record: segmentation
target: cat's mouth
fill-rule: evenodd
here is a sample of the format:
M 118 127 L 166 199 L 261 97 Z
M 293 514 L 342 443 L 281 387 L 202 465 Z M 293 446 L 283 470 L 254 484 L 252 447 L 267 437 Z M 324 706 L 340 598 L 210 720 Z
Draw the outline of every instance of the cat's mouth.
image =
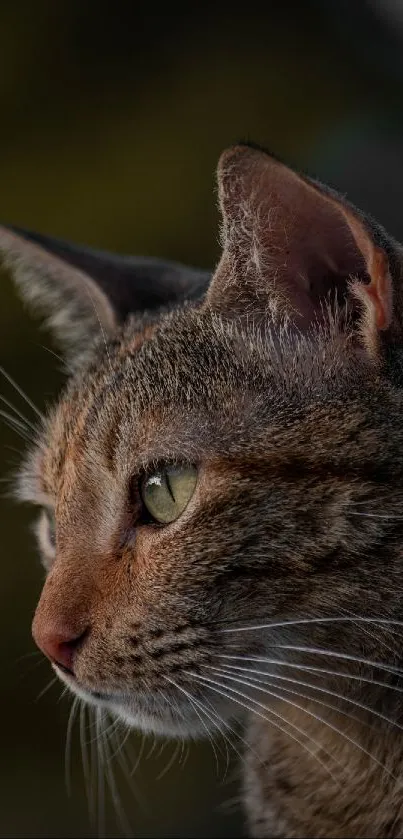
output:
M 76 694 L 85 700 L 90 702 L 92 701 L 97 702 L 112 703 L 116 704 L 124 701 L 124 693 L 115 693 L 97 690 L 91 688 L 80 683 L 73 673 L 66 668 L 62 667 L 58 664 L 52 663 L 53 668 L 61 680 Z

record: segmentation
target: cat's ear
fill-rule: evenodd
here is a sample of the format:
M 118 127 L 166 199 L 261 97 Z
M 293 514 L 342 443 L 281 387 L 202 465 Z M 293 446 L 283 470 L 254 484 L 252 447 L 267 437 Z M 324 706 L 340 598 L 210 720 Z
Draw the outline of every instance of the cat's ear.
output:
M 359 336 L 371 354 L 378 353 L 379 333 L 392 325 L 392 284 L 387 253 L 359 213 L 329 189 L 296 173 L 266 153 L 253 147 L 240 145 L 224 152 L 219 161 L 218 172 L 219 199 L 222 218 L 222 234 L 223 254 L 209 289 L 206 304 L 230 317 L 235 315 L 264 320 L 268 311 L 284 313 L 304 332 L 314 322 L 324 322 L 330 307 L 338 307 L 349 313 Z
M 82 247 L 28 231 L 0 226 L 0 263 L 11 272 L 24 298 L 47 317 L 47 323 L 64 349 L 68 361 L 72 364 L 80 358 L 100 331 L 107 337 L 132 313 L 148 311 L 191 297 L 204 291 L 210 279 L 210 274 L 177 263 L 149 258 L 123 256 Z

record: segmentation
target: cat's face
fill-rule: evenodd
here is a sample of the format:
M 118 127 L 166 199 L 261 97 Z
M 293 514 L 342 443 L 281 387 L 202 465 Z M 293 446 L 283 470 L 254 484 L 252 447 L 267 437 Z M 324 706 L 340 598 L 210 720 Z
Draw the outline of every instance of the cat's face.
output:
M 105 352 L 68 390 L 51 419 L 43 443 L 23 479 L 24 495 L 45 501 L 38 538 L 49 573 L 34 622 L 34 637 L 56 660 L 66 661 L 71 673 L 55 668 L 68 685 L 90 700 L 102 701 L 137 726 L 169 732 L 194 732 L 202 726 L 198 703 L 211 700 L 220 715 L 234 714 L 234 703 L 215 696 L 207 681 L 231 654 L 264 654 L 268 633 L 245 633 L 242 639 L 227 631 L 241 625 L 285 620 L 296 615 L 314 616 L 350 606 L 351 598 L 362 594 L 361 575 L 365 567 L 366 523 L 353 515 L 364 498 L 368 510 L 378 494 L 372 476 L 374 463 L 384 457 L 388 431 L 380 421 L 378 429 L 368 405 L 379 400 L 393 402 L 385 389 L 370 382 L 358 396 L 355 377 L 346 357 L 333 382 L 338 357 L 317 342 L 299 344 L 300 367 L 311 366 L 321 351 L 322 395 L 311 394 L 319 373 L 292 385 L 286 361 L 293 349 L 290 337 L 274 356 L 269 344 L 251 348 L 244 333 L 226 329 L 216 317 L 191 310 L 169 318 L 147 338 L 129 329 L 120 345 Z M 61 638 L 79 638 L 70 662 L 48 644 L 58 631 Z M 172 506 L 164 481 L 175 467 Z M 185 493 L 173 522 L 158 522 L 159 516 L 175 517 L 182 480 Z M 159 479 L 151 501 L 147 494 L 146 477 Z
M 242 206 L 242 224 L 238 230 L 227 203 L 239 189 L 240 173 L 231 174 L 232 161 L 220 180 L 228 242 L 205 301 L 158 317 L 130 318 L 120 327 L 108 311 L 110 329 L 96 339 L 43 428 L 20 476 L 20 495 L 42 507 L 37 529 L 47 577 L 33 624 L 34 638 L 51 660 L 60 678 L 86 700 L 109 707 L 134 725 L 168 733 L 191 733 L 215 726 L 237 711 L 236 691 L 214 692 L 214 676 L 233 656 L 266 654 L 277 642 L 295 638 L 296 626 L 256 632 L 234 632 L 237 628 L 340 613 L 365 596 L 368 609 L 391 595 L 377 564 L 375 548 L 382 543 L 388 524 L 357 517 L 357 511 L 377 509 L 380 482 L 389 511 L 397 504 L 400 396 L 390 374 L 382 375 L 382 347 L 378 330 L 399 330 L 390 311 L 389 269 L 383 249 L 373 247 L 355 219 L 330 259 L 326 217 L 323 251 L 318 259 L 299 230 L 294 234 L 304 270 L 312 275 L 309 283 L 304 277 L 298 332 L 285 309 L 297 255 L 287 250 L 283 288 L 270 294 L 263 308 L 262 267 L 269 265 L 264 243 L 254 238 L 252 255 L 245 257 L 247 221 L 260 232 L 262 209 Z M 338 296 L 345 300 L 349 288 L 340 286 L 350 274 L 360 280 L 360 270 L 371 283 L 371 295 L 357 291 L 347 317 L 328 318 L 313 294 L 323 274 L 326 293 L 332 276 Z M 330 211 L 314 206 L 314 220 Z M 248 150 L 253 166 L 255 172 L 259 153 Z M 353 306 L 360 295 L 364 317 Z M 306 330 L 306 320 L 317 321 Z

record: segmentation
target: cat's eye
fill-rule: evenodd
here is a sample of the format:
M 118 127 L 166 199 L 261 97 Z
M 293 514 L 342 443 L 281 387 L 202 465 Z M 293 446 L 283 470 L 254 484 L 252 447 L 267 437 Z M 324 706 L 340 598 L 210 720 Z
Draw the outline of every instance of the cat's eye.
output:
M 184 511 L 193 495 L 197 480 L 197 469 L 191 465 L 173 465 L 167 466 L 144 477 L 140 483 L 140 493 L 142 501 L 148 513 L 153 520 L 161 524 L 167 524 L 176 520 Z

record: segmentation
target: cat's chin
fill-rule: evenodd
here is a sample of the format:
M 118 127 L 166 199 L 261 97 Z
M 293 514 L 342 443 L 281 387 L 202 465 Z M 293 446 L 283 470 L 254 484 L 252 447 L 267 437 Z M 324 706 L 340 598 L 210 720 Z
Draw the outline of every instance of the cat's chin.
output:
M 176 701 L 174 705 L 167 701 L 162 703 L 161 698 L 146 694 L 137 694 L 133 696 L 126 696 L 120 700 L 112 699 L 108 702 L 109 710 L 132 728 L 143 732 L 172 737 L 191 738 L 204 738 L 219 729 L 212 716 L 204 718 L 202 714 L 198 714 L 193 707 L 186 703 L 180 704 Z
M 207 720 L 204 728 L 200 720 L 190 715 L 189 718 L 181 717 L 177 714 L 167 712 L 166 716 L 160 712 L 157 714 L 138 707 L 135 700 L 132 705 L 125 706 L 110 704 L 110 710 L 132 728 L 143 732 L 147 734 L 155 734 L 170 737 L 183 737 L 191 739 L 199 737 L 205 737 L 211 732 Z M 211 731 L 213 731 L 213 726 L 211 726 Z
M 132 728 L 139 730 L 147 734 L 151 733 L 171 737 L 183 737 L 192 738 L 205 737 L 219 729 L 211 716 L 204 718 L 189 704 L 185 702 L 181 708 L 176 700 L 175 705 L 167 702 L 162 703 L 161 697 L 154 697 L 149 694 L 141 693 L 131 694 L 122 692 L 121 694 L 96 691 L 82 686 L 73 678 L 61 671 L 57 666 L 53 665 L 54 669 L 59 677 L 69 688 L 74 694 L 92 706 L 105 708 Z

